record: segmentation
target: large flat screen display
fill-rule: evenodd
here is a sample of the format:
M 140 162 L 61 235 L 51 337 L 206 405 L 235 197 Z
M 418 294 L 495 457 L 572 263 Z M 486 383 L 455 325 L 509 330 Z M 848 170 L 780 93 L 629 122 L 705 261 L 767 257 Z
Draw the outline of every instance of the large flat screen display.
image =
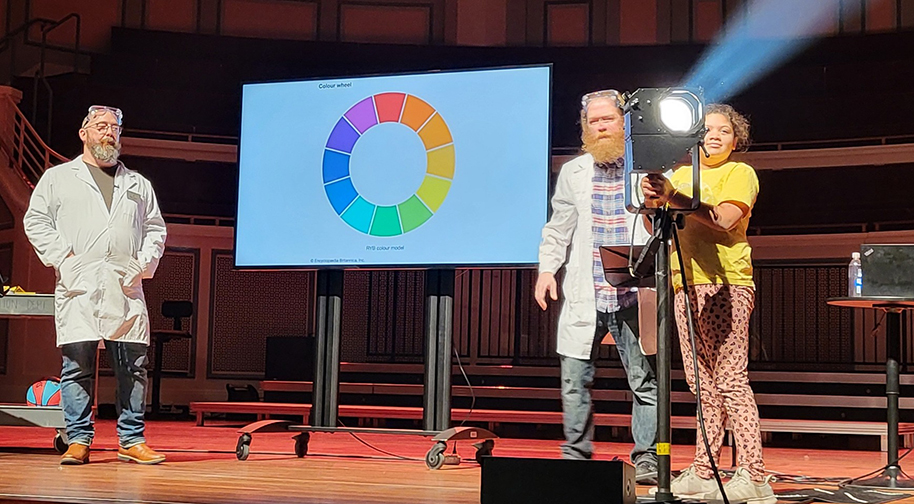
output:
M 536 265 L 541 230 L 546 218 L 549 165 L 551 66 L 536 66 L 249 84 L 243 86 L 239 165 L 239 190 L 235 237 L 235 264 L 241 268 L 312 268 Z

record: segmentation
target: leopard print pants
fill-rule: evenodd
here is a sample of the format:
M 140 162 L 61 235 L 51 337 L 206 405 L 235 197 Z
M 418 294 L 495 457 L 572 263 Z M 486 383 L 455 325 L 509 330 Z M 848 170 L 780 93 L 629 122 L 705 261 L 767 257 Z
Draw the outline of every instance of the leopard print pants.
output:
M 729 419 L 733 429 L 737 452 L 737 465 L 746 468 L 755 482 L 762 482 L 765 475 L 757 405 L 748 378 L 749 317 L 754 306 L 755 293 L 753 288 L 746 286 L 704 284 L 691 287 L 690 300 L 696 332 L 696 345 L 698 356 L 698 370 L 701 382 L 702 410 L 710 447 L 715 457 L 715 461 L 719 461 L 726 424 Z M 675 312 L 686 379 L 693 393 L 695 393 L 695 379 L 687 321 L 684 291 L 680 290 L 675 293 Z M 709 457 L 698 430 L 694 467 L 697 476 L 708 479 L 713 477 Z

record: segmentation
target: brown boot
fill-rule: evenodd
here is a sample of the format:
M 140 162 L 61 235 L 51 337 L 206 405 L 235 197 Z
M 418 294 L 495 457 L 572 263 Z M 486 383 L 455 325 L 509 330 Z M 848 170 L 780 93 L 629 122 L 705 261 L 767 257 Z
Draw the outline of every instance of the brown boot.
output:
M 145 464 L 149 465 L 161 463 L 165 460 L 165 455 L 158 453 L 152 449 L 145 443 L 141 443 L 128 448 L 119 447 L 118 452 L 118 459 L 122 461 L 132 461 L 141 464 Z
M 89 462 L 89 446 L 77 443 L 69 444 L 67 451 L 62 456 L 60 460 L 60 465 L 81 465 Z

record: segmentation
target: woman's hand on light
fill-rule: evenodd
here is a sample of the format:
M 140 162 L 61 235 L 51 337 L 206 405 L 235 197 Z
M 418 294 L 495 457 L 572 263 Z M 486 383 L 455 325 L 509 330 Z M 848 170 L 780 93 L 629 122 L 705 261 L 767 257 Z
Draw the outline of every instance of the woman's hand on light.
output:
M 662 175 L 655 173 L 650 173 L 641 179 L 641 186 L 645 199 L 645 206 L 652 208 L 663 206 L 668 202 L 673 192 L 672 183 Z

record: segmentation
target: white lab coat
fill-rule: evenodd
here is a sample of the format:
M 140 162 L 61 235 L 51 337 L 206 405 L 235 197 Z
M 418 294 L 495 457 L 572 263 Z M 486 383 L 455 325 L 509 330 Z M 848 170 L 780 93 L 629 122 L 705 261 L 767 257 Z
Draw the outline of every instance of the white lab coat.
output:
M 82 341 L 113 340 L 150 344 L 149 319 L 141 279 L 152 278 L 164 250 L 166 229 L 151 183 L 138 173 L 119 163 L 114 180 L 114 190 L 110 212 L 82 156 L 47 170 L 42 176 L 33 192 L 23 220 L 25 231 L 39 258 L 47 266 L 54 267 L 57 275 L 55 294 L 55 317 L 58 346 Z
M 558 323 L 557 351 L 560 355 L 581 359 L 590 359 L 596 328 L 596 307 L 593 271 L 593 232 L 592 199 L 594 164 L 591 154 L 584 154 L 565 163 L 561 168 L 552 200 L 553 213 L 548 223 L 544 226 L 539 251 L 539 272 L 555 273 L 565 264 L 565 275 L 562 286 L 563 302 Z M 635 226 L 634 244 L 644 244 L 649 236 L 639 215 L 626 212 L 626 220 L 630 229 Z

